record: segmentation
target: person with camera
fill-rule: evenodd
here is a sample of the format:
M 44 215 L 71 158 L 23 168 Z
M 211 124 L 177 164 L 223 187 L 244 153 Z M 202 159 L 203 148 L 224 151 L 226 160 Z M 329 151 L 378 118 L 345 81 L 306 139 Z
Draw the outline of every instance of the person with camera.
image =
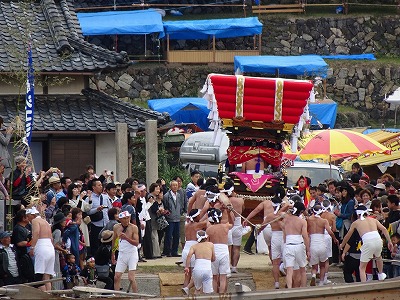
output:
M 5 136 L 4 134 L 0 132 L 0 157 L 2 160 L 2 165 L 3 163 L 5 169 L 4 172 L 4 176 L 7 178 L 11 171 L 11 167 L 10 156 L 8 149 L 8 145 L 11 139 L 13 131 L 13 129 L 11 126 L 7 127 L 5 131 Z M 0 129 L 2 129 L 3 125 L 4 122 L 2 117 L 0 117 Z
M 91 221 L 89 237 L 90 243 L 90 253 L 92 257 L 96 252 L 100 245 L 100 241 L 98 238 L 98 236 L 103 227 L 109 222 L 108 215 L 108 209 L 112 208 L 111 204 L 108 197 L 103 195 L 103 185 L 100 179 L 94 178 L 92 181 L 92 192 L 90 196 L 86 200 L 90 204 L 92 204 L 92 208 L 89 210 L 88 214 L 90 217 Z
M 21 200 L 21 203 L 26 207 L 29 203 L 25 199 L 29 192 L 30 187 L 33 182 L 33 179 L 31 173 L 31 167 L 27 165 L 27 159 L 23 156 L 16 156 L 15 159 L 16 168 L 13 173 L 12 180 L 13 180 L 12 185 L 13 185 L 12 194 L 12 199 L 17 200 Z

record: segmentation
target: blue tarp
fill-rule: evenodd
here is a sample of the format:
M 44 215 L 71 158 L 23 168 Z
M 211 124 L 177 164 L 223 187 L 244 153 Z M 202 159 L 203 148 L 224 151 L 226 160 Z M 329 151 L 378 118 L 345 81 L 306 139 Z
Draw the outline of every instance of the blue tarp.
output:
M 138 35 L 156 33 L 160 33 L 160 38 L 164 36 L 164 31 L 161 14 L 153 10 L 135 10 L 133 11 L 113 11 L 89 13 L 77 13 L 78 19 L 80 23 L 82 30 L 84 36 L 99 35 L 128 34 L 136 34 Z
M 280 75 L 288 75 L 311 76 L 319 76 L 326 79 L 328 66 L 321 56 L 315 55 L 304 55 L 302 56 L 235 56 L 234 63 L 235 72 L 239 71 L 242 73 L 261 73 L 275 75 L 278 69 Z
M 208 130 L 209 123 L 208 119 L 208 115 L 210 111 L 207 107 L 207 101 L 203 98 L 171 98 L 167 99 L 158 99 L 148 100 L 148 104 L 149 108 L 156 111 L 161 113 L 166 112 L 170 115 L 172 120 L 176 121 L 176 124 L 185 123 L 196 123 L 198 127 L 204 130 Z
M 169 34 L 169 38 L 175 40 L 179 39 L 183 40 L 198 39 L 207 39 L 215 35 L 216 38 L 227 38 L 245 36 L 249 36 L 262 33 L 262 25 L 257 17 L 251 17 L 247 18 L 218 19 L 202 20 L 178 21 L 165 21 L 164 24 L 165 35 Z
M 318 126 L 318 121 L 326 127 L 333 129 L 335 125 L 337 113 L 337 105 L 336 101 L 331 103 L 310 103 L 309 106 L 309 112 L 312 118 L 311 121 L 311 126 Z
M 376 56 L 375 58 L 374 54 L 352 54 L 350 55 L 324 55 L 320 56 L 324 59 L 341 60 L 376 60 Z

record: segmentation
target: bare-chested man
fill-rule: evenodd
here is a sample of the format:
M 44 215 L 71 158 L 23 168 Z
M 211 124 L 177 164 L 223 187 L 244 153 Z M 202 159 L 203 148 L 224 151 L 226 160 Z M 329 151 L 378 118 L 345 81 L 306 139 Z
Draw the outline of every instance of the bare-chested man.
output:
M 242 164 L 242 171 L 243 173 L 252 174 L 260 174 L 260 175 L 264 174 L 265 164 L 264 160 L 259 156 L 257 156 L 247 161 Z
M 292 213 L 286 214 L 285 218 L 283 219 L 282 226 L 284 232 L 285 248 L 284 260 L 286 268 L 286 277 L 287 287 L 292 289 L 293 283 L 293 272 L 294 268 L 299 268 L 298 276 L 300 277 L 300 287 L 306 287 L 306 271 L 305 267 L 307 264 L 307 258 L 309 258 L 309 240 L 307 230 L 307 222 L 303 219 L 299 217 L 306 209 L 303 203 L 297 201 L 292 208 Z
M 240 256 L 240 250 L 242 239 L 242 235 L 243 229 L 241 221 L 241 215 L 243 211 L 244 207 L 244 198 L 236 197 L 236 193 L 234 191 L 234 185 L 232 181 L 227 181 L 224 186 L 224 194 L 228 197 L 231 204 L 232 211 L 234 214 L 234 221 L 233 228 L 229 231 L 228 236 L 228 245 L 230 253 L 231 269 L 231 273 L 237 273 L 237 266 Z
M 386 228 L 378 221 L 376 219 L 367 217 L 368 211 L 366 207 L 360 204 L 355 211 L 359 219 L 352 223 L 350 228 L 343 240 L 339 249 L 343 249 L 347 242 L 353 234 L 354 230 L 358 231 L 363 243 L 361 247 L 360 268 L 360 276 L 361 282 L 366 282 L 366 266 L 371 259 L 376 258 L 376 263 L 378 270 L 378 280 L 385 280 L 386 275 L 383 271 L 383 263 L 381 255 L 382 247 L 383 246 L 382 239 L 378 231 L 378 230 L 382 232 L 388 242 L 388 249 L 391 251 L 393 247 L 389 234 Z
M 214 244 L 215 256 L 215 260 L 212 264 L 213 278 L 213 287 L 215 292 L 220 293 L 226 293 L 227 289 L 227 275 L 230 274 L 230 266 L 228 244 L 228 233 L 232 226 L 233 221 L 231 214 L 228 214 L 229 223 L 221 223 L 222 215 L 221 210 L 215 208 L 211 208 L 208 212 L 208 221 L 212 224 L 207 228 L 206 232 L 209 237 L 209 241 Z
M 114 280 L 114 290 L 119 291 L 120 289 L 122 275 L 128 267 L 128 279 L 130 282 L 133 292 L 137 292 L 137 285 L 135 277 L 135 273 L 138 261 L 138 251 L 137 247 L 139 243 L 138 227 L 135 225 L 130 223 L 131 214 L 127 211 L 123 211 L 118 216 L 121 223 L 114 225 L 113 230 L 114 233 L 112 243 L 112 255 L 111 253 L 112 264 L 116 264 Z M 115 259 L 115 249 L 119 248 L 118 260 Z M 119 246 L 115 246 L 117 242 Z
M 320 286 L 324 285 L 325 271 L 326 260 L 328 262 L 328 255 L 326 245 L 324 232 L 326 231 L 337 245 L 339 243 L 331 229 L 328 220 L 321 218 L 321 215 L 324 211 L 322 206 L 318 204 L 313 207 L 313 215 L 307 218 L 307 229 L 310 236 L 310 263 L 312 266 L 312 275 L 311 279 L 310 286 L 316 286 L 316 276 L 319 264 L 320 270 L 320 280 L 319 284 Z
M 182 251 L 182 259 L 185 268 L 188 267 L 190 272 L 185 272 L 185 277 L 182 290 L 188 296 L 190 288 L 193 286 L 193 282 L 191 281 L 192 269 L 194 266 L 194 261 L 195 259 L 192 255 L 192 259 L 190 265 L 186 265 L 187 257 L 190 249 L 193 245 L 197 244 L 197 232 L 201 230 L 205 230 L 207 225 L 207 221 L 199 222 L 200 218 L 200 209 L 192 209 L 189 213 L 187 217 L 188 221 L 185 225 L 185 240 L 186 240 L 184 248 Z
M 43 219 L 39 215 L 31 221 L 32 227 L 32 236 L 30 254 L 31 256 L 34 255 L 35 261 L 34 260 L 35 279 L 36 281 L 49 280 L 54 273 L 55 254 L 54 250 L 52 234 L 51 227 L 47 221 Z M 47 282 L 42 286 L 39 287 L 40 290 L 47 291 L 51 290 L 51 283 Z M 30 211 L 38 212 L 34 206 Z
M 228 197 L 223 193 L 220 193 L 218 187 L 213 185 L 206 188 L 205 197 L 206 201 L 202 209 L 201 208 L 200 216 L 201 220 L 207 219 L 207 213 L 209 209 L 214 208 L 221 210 L 222 214 L 222 218 L 220 222 L 221 223 L 227 223 L 228 221 L 228 215 L 233 213 L 231 213 L 227 208 L 232 205 L 231 204 Z M 233 214 L 231 217 L 233 218 Z
M 276 221 L 278 222 L 273 222 L 263 230 L 265 240 L 268 246 L 271 262 L 272 260 L 273 267 L 272 271 L 274 279 L 274 285 L 275 289 L 279 289 L 279 283 L 280 269 L 283 274 L 284 269 L 283 268 L 282 260 L 283 250 L 283 234 L 280 222 L 282 221 Z M 263 224 L 268 223 L 279 217 L 282 214 L 288 209 L 288 204 L 281 207 L 282 201 L 281 196 L 275 196 L 272 201 L 266 200 L 262 202 L 249 214 L 248 219 L 250 219 L 259 212 L 263 210 L 264 218 Z M 243 222 L 243 225 L 246 225 L 246 222 Z
M 195 258 L 193 273 L 193 279 L 196 291 L 195 290 L 195 294 L 200 294 L 202 289 L 203 293 L 209 294 L 213 292 L 213 282 L 212 269 L 211 265 L 214 260 L 215 262 L 215 256 L 214 247 L 213 243 L 207 241 L 208 236 L 205 231 L 201 230 L 196 233 L 197 241 L 198 243 L 193 245 L 190 249 L 186 259 L 186 265 L 190 266 L 192 257 L 194 254 Z M 190 268 L 185 266 L 185 274 L 190 272 Z
M 205 183 L 201 186 L 199 188 L 188 201 L 188 212 L 192 209 L 202 209 L 207 200 L 205 197 L 206 188 L 210 186 L 217 186 L 217 180 L 214 178 L 208 178 Z
M 337 232 L 336 225 L 336 216 L 333 212 L 333 207 L 330 200 L 323 200 L 322 204 L 324 211 L 321 215 L 321 218 L 326 219 L 328 222 L 331 229 L 333 233 Z M 325 285 L 331 283 L 328 279 L 329 265 L 329 260 L 332 256 L 333 241 L 330 235 L 329 235 L 327 231 L 325 231 L 325 239 L 327 252 L 328 256 L 328 260 L 325 263 L 325 275 L 323 279 L 323 281 Z M 336 235 L 335 236 L 337 239 Z M 339 246 L 334 246 L 337 247 Z

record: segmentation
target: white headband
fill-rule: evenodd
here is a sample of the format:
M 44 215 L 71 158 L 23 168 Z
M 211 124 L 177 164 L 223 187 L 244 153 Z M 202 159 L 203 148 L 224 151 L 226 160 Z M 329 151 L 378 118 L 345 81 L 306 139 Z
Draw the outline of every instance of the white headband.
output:
M 234 190 L 234 187 L 233 186 L 227 190 L 221 190 L 221 192 L 226 193 L 229 195 L 227 196 L 231 196 Z
M 313 208 L 313 211 L 316 216 L 318 216 L 325 211 L 324 210 L 322 207 L 318 210 L 315 210 L 315 208 Z
M 190 222 L 194 222 L 194 218 L 195 218 L 200 215 L 201 210 L 200 212 L 199 208 L 196 213 L 192 215 L 187 217 L 190 221 Z
M 220 223 L 220 222 L 222 215 L 222 214 L 220 215 L 216 212 L 218 211 L 213 211 L 213 214 L 209 215 L 208 218 L 209 222 L 212 223 Z
M 366 210 L 356 210 L 356 214 L 360 216 L 360 220 L 365 220 L 364 214 L 365 215 L 369 215 L 369 211 L 373 211 L 369 209 Z
M 207 198 L 208 202 L 216 202 L 216 201 L 218 198 L 220 194 L 221 193 L 215 193 L 208 191 L 206 191 L 205 196 Z M 213 196 L 211 197 L 208 196 Z
M 282 203 L 272 203 L 272 205 L 275 209 L 274 210 L 274 214 L 277 214 L 280 208 L 281 204 Z
M 202 236 L 199 235 L 199 233 L 196 233 L 197 242 L 201 243 L 200 242 L 204 239 L 207 239 L 208 237 L 208 236 L 204 231 L 204 235 Z

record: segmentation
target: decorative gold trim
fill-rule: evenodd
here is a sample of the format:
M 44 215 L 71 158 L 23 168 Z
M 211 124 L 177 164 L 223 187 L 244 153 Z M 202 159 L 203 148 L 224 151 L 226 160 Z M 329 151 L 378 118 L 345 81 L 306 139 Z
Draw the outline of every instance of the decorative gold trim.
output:
M 245 77 L 242 75 L 236 75 L 237 82 L 236 93 L 236 104 L 235 117 L 236 119 L 240 119 L 243 118 L 243 105 L 244 91 L 244 87 Z
M 282 114 L 283 94 L 283 89 L 284 83 L 283 79 L 279 78 L 277 79 L 276 80 L 275 98 L 274 111 L 274 121 L 282 121 Z

